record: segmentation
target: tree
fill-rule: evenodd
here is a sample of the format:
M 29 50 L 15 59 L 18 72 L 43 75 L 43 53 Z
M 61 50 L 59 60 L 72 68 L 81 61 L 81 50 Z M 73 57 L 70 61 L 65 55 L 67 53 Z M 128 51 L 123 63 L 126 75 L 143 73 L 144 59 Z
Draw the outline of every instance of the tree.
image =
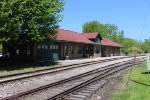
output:
M 84 23 L 84 25 L 82 27 L 82 32 L 86 33 L 91 32 L 98 32 L 102 35 L 100 36 L 107 38 L 108 36 L 107 32 L 104 25 L 95 20 L 92 21 L 91 21 Z
M 124 38 L 122 42 L 122 44 L 124 47 L 122 50 L 123 53 L 127 54 L 132 53 L 133 54 L 137 53 L 141 53 L 142 51 L 141 47 L 142 43 L 141 41 L 137 41 L 133 39 L 129 38 Z
M 92 21 L 84 23 L 83 27 L 82 28 L 83 32 L 98 32 L 100 33 L 102 37 L 107 38 L 108 38 L 123 45 L 124 47 L 121 51 L 127 55 L 130 53 L 132 54 L 135 53 L 142 53 L 142 52 L 146 53 L 150 52 L 150 37 L 149 39 L 145 39 L 144 42 L 135 40 L 131 38 L 125 38 L 124 36 L 124 32 L 123 30 L 119 30 L 117 26 L 113 24 L 102 24 L 97 21 Z
M 146 53 L 150 52 L 150 37 L 149 39 L 145 39 L 144 42 L 143 42 L 141 47 L 143 52 Z
M 105 24 L 105 27 L 108 34 L 108 38 L 109 38 L 114 41 L 120 43 L 122 43 L 124 36 L 124 31 L 123 30 L 119 31 L 118 27 L 116 25 L 112 24 Z
M 130 52 L 129 48 L 134 46 L 135 41 L 132 39 L 128 38 L 124 38 L 123 43 L 122 41 L 122 45 L 125 47 L 122 49 L 122 52 L 126 54 L 127 56 Z
M 102 37 L 111 39 L 112 40 L 119 43 L 122 43 L 124 36 L 124 31 L 119 31 L 118 27 L 116 25 L 112 24 L 102 24 L 97 21 L 93 20 L 95 21 L 92 21 L 84 23 L 83 28 L 82 26 L 82 30 L 84 33 L 91 32 L 99 32 L 100 33 Z
M 133 46 L 131 47 L 128 48 L 128 49 L 130 53 L 134 54 L 138 52 L 139 50 L 137 47 Z
M 62 0 L 1 0 L 0 3 L 0 42 L 1 42 L 6 45 L 4 49 L 8 49 L 9 53 L 19 46 L 20 45 L 25 45 L 34 43 L 39 42 L 43 42 L 43 41 L 52 39 L 57 31 L 56 30 L 58 27 L 58 23 L 61 19 L 61 14 L 60 14 L 63 10 L 64 1 Z

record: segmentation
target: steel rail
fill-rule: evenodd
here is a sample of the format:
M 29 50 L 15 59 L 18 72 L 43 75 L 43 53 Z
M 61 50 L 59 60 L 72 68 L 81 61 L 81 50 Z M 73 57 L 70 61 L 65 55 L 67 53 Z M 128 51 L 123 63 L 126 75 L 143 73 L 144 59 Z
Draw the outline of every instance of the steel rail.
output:
M 64 100 L 65 97 L 70 94 L 76 91 L 78 91 L 82 89 L 83 88 L 84 88 L 92 83 L 97 82 L 95 81 L 99 81 L 117 72 L 122 70 L 131 66 L 134 66 L 132 65 L 134 64 L 128 64 L 130 63 L 127 64 L 123 66 L 125 67 L 115 70 L 111 70 L 110 72 L 110 70 L 100 74 L 100 75 L 97 76 L 92 79 L 88 80 L 87 81 L 76 86 L 70 89 L 63 92 L 52 97 L 46 100 Z M 138 62 L 139 63 L 133 65 L 137 65 L 142 63 Z
M 21 93 L 8 97 L 1 99 L 4 100 L 11 100 L 22 97 L 22 96 L 34 93 L 35 92 L 48 88 L 61 84 L 69 81 L 74 80 L 81 77 L 82 75 L 82 77 L 85 76 L 89 75 L 93 73 L 97 73 L 96 72 L 98 69 L 91 71 L 87 73 L 81 74 L 77 76 L 69 78 L 69 79 L 59 81 L 48 85 L 44 86 L 31 90 Z M 103 71 L 107 69 L 108 70 L 113 70 L 111 69 L 115 67 L 109 68 L 107 67 L 114 66 L 116 65 L 114 64 L 110 65 L 104 67 L 101 67 L 101 70 L 100 69 L 99 67 L 99 71 L 100 71 L 104 70 Z M 126 61 L 125 60 L 126 64 L 131 64 L 129 62 L 131 61 Z M 119 64 L 115 66 L 119 66 L 122 64 L 118 63 L 116 64 Z
M 19 80 L 30 78 L 44 75 L 49 74 L 50 74 L 66 70 L 68 70 L 81 67 L 90 65 L 95 64 L 101 63 L 109 61 L 112 61 L 120 59 L 129 58 L 133 58 L 131 57 L 120 57 L 122 58 L 117 58 L 107 59 L 95 61 L 90 62 L 86 62 L 77 64 L 69 65 L 58 67 L 46 69 L 38 71 L 32 72 L 32 73 L 30 72 L 17 74 L 2 76 L 1 75 L 0 80 L 4 80 L 5 81 L 0 81 L 0 84 L 3 84 L 14 81 L 21 81 Z M 26 75 L 27 76 L 22 76 L 22 75 Z M 30 74 L 32 75 L 27 75 Z M 13 78 L 16 77 L 18 78 Z
M 10 75 L 1 75 L 0 78 L 7 78 L 7 77 L 16 76 L 16 75 L 24 75 L 24 74 L 30 74 L 30 73 L 43 72 L 43 71 L 52 70 L 52 69 L 58 69 L 58 68 L 62 68 L 63 67 L 64 68 L 64 67 L 68 67 L 69 66 L 79 65 L 79 64 L 86 64 L 86 63 L 90 63 L 91 61 L 88 61 L 88 62 L 84 62 L 84 63 L 75 63 L 75 64 L 62 65 L 62 66 L 58 66 L 58 67 L 45 68 L 45 69 L 35 70 L 35 71 L 30 71 L 30 72 L 22 72 L 22 73 L 10 74 Z M 111 60 L 112 59 L 113 60 L 113 59 L 116 60 L 116 59 L 130 58 L 131 57 L 109 58 L 110 59 L 98 60 L 98 61 L 105 61 L 106 60 L 107 61 L 107 60 Z M 92 62 L 96 62 L 96 61 L 92 61 Z M 132 56 L 131 56 L 132 57 Z

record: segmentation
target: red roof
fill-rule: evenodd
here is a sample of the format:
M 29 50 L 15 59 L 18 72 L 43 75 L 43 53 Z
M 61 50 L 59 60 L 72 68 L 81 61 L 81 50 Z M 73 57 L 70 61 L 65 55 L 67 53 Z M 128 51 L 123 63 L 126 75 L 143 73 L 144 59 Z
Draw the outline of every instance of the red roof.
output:
M 82 33 L 82 35 L 89 39 L 91 39 L 96 38 L 99 33 L 98 32 L 95 32 L 91 33 Z
M 79 43 L 94 44 L 98 44 L 94 42 L 93 42 L 90 40 L 88 39 L 92 39 L 97 37 L 96 36 L 100 33 L 97 32 L 89 33 L 84 33 L 80 34 L 76 32 L 70 31 L 68 30 L 58 29 L 57 38 L 58 41 L 63 41 L 74 42 Z M 107 39 L 102 39 L 100 44 L 106 46 L 120 47 L 124 47 L 123 46 L 111 40 Z
M 95 43 L 91 41 L 81 34 L 80 34 L 76 32 L 70 31 L 68 30 L 58 29 L 57 38 L 57 40 L 62 41 L 66 41 L 73 42 L 82 43 L 91 44 L 95 44 Z
M 123 46 L 109 39 L 105 39 L 101 40 L 101 45 L 108 46 L 120 47 L 124 47 Z

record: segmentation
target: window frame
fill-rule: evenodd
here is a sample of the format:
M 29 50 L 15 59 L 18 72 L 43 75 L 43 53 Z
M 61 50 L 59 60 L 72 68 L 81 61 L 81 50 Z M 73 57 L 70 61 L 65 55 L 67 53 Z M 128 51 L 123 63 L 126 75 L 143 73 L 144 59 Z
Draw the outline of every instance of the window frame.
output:
M 83 52 L 82 53 L 83 47 L 82 46 L 78 46 L 78 54 L 82 54 Z

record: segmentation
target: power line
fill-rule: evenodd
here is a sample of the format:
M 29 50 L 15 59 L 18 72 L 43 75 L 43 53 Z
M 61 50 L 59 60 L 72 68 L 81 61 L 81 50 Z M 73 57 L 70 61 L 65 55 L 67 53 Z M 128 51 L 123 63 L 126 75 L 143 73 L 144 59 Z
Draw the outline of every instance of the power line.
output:
M 143 25 L 141 29 L 140 36 L 140 41 L 145 27 L 146 25 L 147 20 L 149 13 L 150 7 L 150 3 L 147 9 L 146 15 L 145 16 Z
M 146 24 L 149 13 L 150 7 L 150 3 L 147 9 L 146 15 L 145 16 L 143 25 L 141 31 L 140 36 L 140 40 L 141 42 L 141 37 Z M 130 70 L 130 71 L 127 82 L 126 83 L 126 87 L 129 83 L 129 80 L 131 80 L 131 75 L 133 68 L 134 67 L 132 66 Z M 134 65 L 135 60 L 136 60 L 137 53 L 136 51 L 134 58 L 133 65 Z

